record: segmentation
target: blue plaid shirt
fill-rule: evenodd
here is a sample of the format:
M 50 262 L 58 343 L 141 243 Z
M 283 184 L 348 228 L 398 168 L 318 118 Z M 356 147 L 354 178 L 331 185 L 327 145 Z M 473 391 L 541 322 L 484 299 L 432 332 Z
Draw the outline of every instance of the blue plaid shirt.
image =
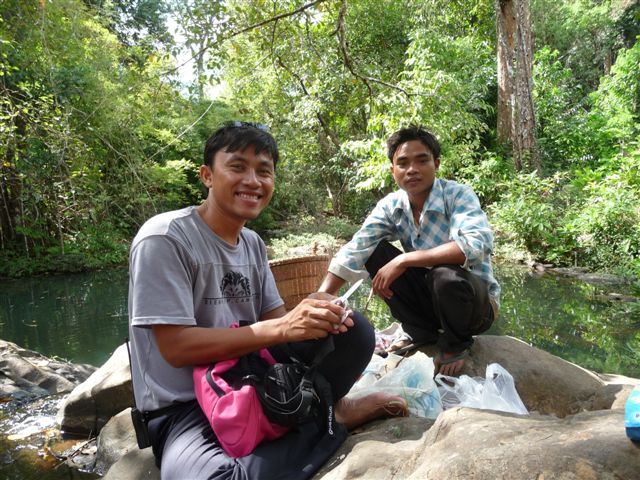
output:
M 454 240 L 466 256 L 464 267 L 487 282 L 490 295 L 499 303 L 500 286 L 494 278 L 491 262 L 493 239 L 492 229 L 476 195 L 471 188 L 453 181 L 436 178 L 431 191 L 421 213 L 419 227 L 414 222 L 407 193 L 403 190 L 395 191 L 379 201 L 360 229 L 348 243 L 340 249 L 331 262 L 329 271 L 351 283 L 360 278 L 369 278 L 364 265 L 382 239 L 391 242 L 399 240 L 405 252 L 430 249 Z

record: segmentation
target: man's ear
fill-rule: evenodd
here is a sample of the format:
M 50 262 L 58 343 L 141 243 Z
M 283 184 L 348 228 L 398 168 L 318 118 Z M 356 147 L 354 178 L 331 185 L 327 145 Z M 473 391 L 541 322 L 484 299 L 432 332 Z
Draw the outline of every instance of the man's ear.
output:
M 438 159 L 434 159 L 435 170 L 437 171 L 439 169 L 440 163 L 440 158 L 436 158 Z
M 203 184 L 207 189 L 211 188 L 213 180 L 213 171 L 209 166 L 205 165 L 201 165 L 199 173 L 200 174 L 200 178 Z

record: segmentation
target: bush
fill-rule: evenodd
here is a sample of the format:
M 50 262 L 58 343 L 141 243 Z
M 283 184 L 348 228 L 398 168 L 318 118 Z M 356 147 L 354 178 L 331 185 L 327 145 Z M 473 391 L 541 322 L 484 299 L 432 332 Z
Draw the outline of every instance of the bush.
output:
M 593 172 L 593 180 L 587 183 L 582 190 L 583 200 L 568 211 L 565 232 L 575 240 L 577 261 L 586 266 L 601 270 L 614 270 L 622 273 L 640 275 L 640 168 L 638 164 L 640 157 L 637 150 L 634 155 L 617 157 L 617 166 L 609 165 L 615 171 L 604 175 L 599 172 Z M 581 182 L 586 181 L 582 176 Z
M 563 265 L 579 264 L 599 271 L 610 271 L 632 276 L 640 276 L 640 149 L 634 144 L 634 150 L 624 155 L 619 155 L 605 162 L 597 169 L 584 169 L 568 174 L 560 174 L 547 178 L 539 178 L 532 174 L 521 174 L 499 186 L 504 192 L 499 201 L 488 208 L 499 240 L 527 250 L 536 260 Z
M 559 261 L 565 256 L 565 250 L 570 247 L 571 242 L 561 234 L 562 228 L 562 212 L 565 208 L 564 204 L 567 200 L 564 196 L 563 188 L 566 181 L 563 175 L 558 175 L 548 178 L 540 178 L 534 173 L 519 174 L 513 179 L 502 184 L 501 188 L 504 192 L 499 202 L 488 207 L 494 228 L 502 240 L 513 243 L 517 246 L 526 248 L 536 260 Z
M 284 237 L 272 239 L 269 244 L 270 258 L 282 258 L 294 256 L 302 256 L 314 254 L 333 254 L 339 247 L 339 242 L 333 237 L 327 234 L 321 233 L 306 233 L 302 234 L 289 234 Z
M 454 179 L 459 182 L 464 183 L 470 186 L 478 196 L 482 205 L 487 206 L 497 201 L 501 194 L 502 189 L 506 187 L 508 179 L 512 177 L 513 173 L 513 164 L 505 158 L 492 152 L 485 152 L 478 162 L 473 164 L 464 166 L 458 172 Z

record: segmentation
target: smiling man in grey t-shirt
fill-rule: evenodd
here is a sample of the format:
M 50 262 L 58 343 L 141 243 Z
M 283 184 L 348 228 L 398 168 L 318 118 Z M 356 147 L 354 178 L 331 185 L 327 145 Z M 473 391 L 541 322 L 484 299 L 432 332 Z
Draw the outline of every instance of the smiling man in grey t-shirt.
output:
M 313 294 L 289 312 L 285 310 L 269 268 L 264 244 L 257 234 L 245 227 L 246 221 L 257 217 L 269 203 L 273 192 L 278 151 L 276 143 L 268 131 L 256 124 L 232 121 L 216 131 L 207 142 L 199 177 L 209 192 L 206 200 L 200 205 L 155 216 L 143 225 L 131 245 L 129 307 L 133 379 L 137 408 L 149 413 L 149 433 L 154 453 L 163 479 L 233 478 L 237 479 L 306 478 L 312 475 L 337 448 L 344 437 L 345 430 L 389 413 L 406 414 L 406 401 L 386 394 L 376 394 L 353 401 L 343 398 L 370 360 L 374 345 L 374 330 L 364 317 L 355 312 L 341 324 L 344 309 L 327 294 Z M 233 460 L 221 448 L 205 416 L 194 401 L 192 366 L 234 358 L 264 348 L 288 344 L 301 361 L 310 361 L 323 338 L 333 335 L 335 350 L 323 360 L 318 369 L 331 384 L 339 433 L 328 441 L 323 431 L 304 426 L 277 440 L 259 445 L 253 453 Z M 242 322 L 248 324 L 239 328 L 228 328 L 233 324 Z

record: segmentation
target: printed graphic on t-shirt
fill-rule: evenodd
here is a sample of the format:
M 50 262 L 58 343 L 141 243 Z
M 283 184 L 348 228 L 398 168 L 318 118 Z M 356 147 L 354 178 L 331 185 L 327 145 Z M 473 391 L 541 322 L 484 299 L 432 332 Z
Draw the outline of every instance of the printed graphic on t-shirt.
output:
M 251 295 L 251 288 L 249 279 L 240 273 L 234 271 L 230 271 L 224 275 L 220 285 L 220 289 L 223 297 L 246 297 Z
M 223 277 L 220 283 L 219 288 L 221 293 L 220 297 L 207 297 L 203 298 L 205 305 L 217 305 L 225 303 L 243 303 L 251 301 L 252 294 L 251 289 L 251 283 L 249 279 L 241 273 L 236 271 L 228 271 Z

